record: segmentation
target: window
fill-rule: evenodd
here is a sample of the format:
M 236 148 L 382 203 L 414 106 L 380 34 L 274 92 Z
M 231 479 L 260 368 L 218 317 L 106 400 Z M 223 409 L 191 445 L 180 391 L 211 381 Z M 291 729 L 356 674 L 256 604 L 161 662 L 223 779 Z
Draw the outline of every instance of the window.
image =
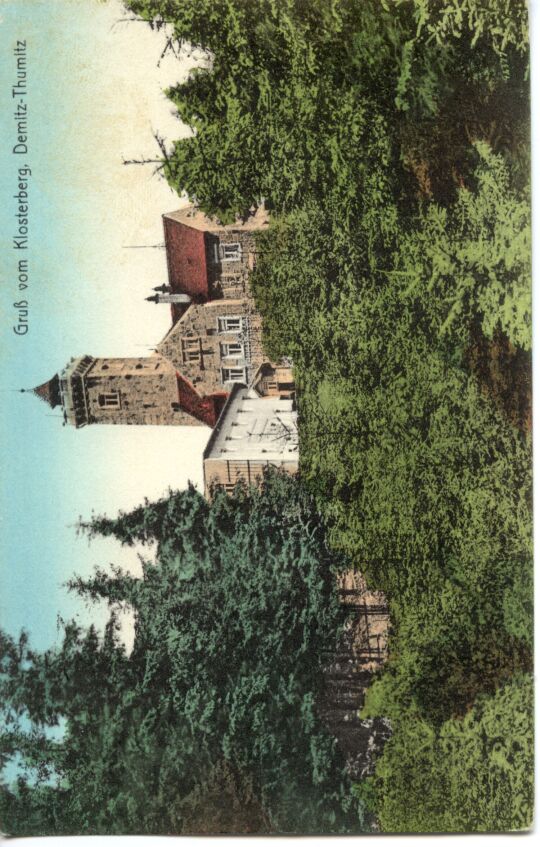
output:
M 222 262 L 235 261 L 241 261 L 242 256 L 241 247 L 241 243 L 225 243 L 220 245 L 220 254 Z
M 119 391 L 112 391 L 112 392 L 100 394 L 98 396 L 98 403 L 101 408 L 118 409 L 120 408 L 120 395 Z
M 244 368 L 222 368 L 222 383 L 231 382 L 246 382 L 246 372 Z
M 242 331 L 244 322 L 242 317 L 238 316 L 223 316 L 218 318 L 218 333 L 233 333 Z
M 243 357 L 244 353 L 243 345 L 239 342 L 230 342 L 228 343 L 221 343 L 220 348 L 222 358 L 233 357 Z
M 201 356 L 201 341 L 200 337 L 182 338 L 182 347 L 183 361 L 186 362 L 190 361 L 193 362 L 200 362 Z
M 245 287 L 243 283 L 243 279 L 241 274 L 227 274 L 223 273 L 220 278 L 221 285 L 224 290 L 235 290 L 242 291 Z

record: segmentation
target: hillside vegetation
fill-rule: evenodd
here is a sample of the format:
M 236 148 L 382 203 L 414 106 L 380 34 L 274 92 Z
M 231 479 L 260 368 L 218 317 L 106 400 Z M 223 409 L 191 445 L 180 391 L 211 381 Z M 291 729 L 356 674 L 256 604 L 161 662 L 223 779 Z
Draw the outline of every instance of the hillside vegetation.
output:
M 530 395 L 531 346 L 528 55 L 526 3 L 416 0 L 243 0 L 174 3 L 134 0 L 129 6 L 140 15 L 170 21 L 179 40 L 205 47 L 212 62 L 169 93 L 182 118 L 196 130 L 193 138 L 177 142 L 164 167 L 169 182 L 225 221 L 264 198 L 274 214 L 270 231 L 260 237 L 254 283 L 270 356 L 291 355 L 300 392 L 301 477 L 316 497 L 335 549 L 346 552 L 374 586 L 390 597 L 393 625 L 390 663 L 369 694 L 365 714 L 391 716 L 394 732 L 368 789 L 364 789 L 385 831 L 490 830 L 527 827 L 531 820 L 532 787 L 531 742 L 532 598 Z M 465 765 L 469 751 L 483 766 Z

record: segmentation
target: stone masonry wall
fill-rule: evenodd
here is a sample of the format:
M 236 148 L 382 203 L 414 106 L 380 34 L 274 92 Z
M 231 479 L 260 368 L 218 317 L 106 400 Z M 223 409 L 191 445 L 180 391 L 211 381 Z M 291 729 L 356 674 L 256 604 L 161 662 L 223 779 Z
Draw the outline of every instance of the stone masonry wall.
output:
M 244 296 L 250 296 L 249 283 L 249 272 L 254 268 L 256 253 L 256 245 L 253 233 L 248 231 L 234 230 L 228 230 L 219 232 L 206 233 L 206 263 L 208 275 L 208 286 L 210 299 Z M 240 245 L 238 260 L 226 259 L 226 245 Z
M 157 349 L 181 375 L 189 379 L 201 394 L 208 394 L 230 388 L 224 369 L 241 369 L 246 376 L 239 381 L 250 382 L 263 360 L 262 339 L 262 320 L 247 297 L 239 300 L 222 299 L 203 304 L 192 304 L 159 345 Z M 237 331 L 220 331 L 218 318 L 227 316 L 243 318 L 242 330 Z M 240 349 L 228 345 L 241 344 Z
M 357 714 L 363 705 L 367 689 L 374 675 L 387 660 L 390 619 L 387 601 L 383 592 L 369 590 L 361 573 L 356 571 L 349 571 L 339 577 L 337 586 L 341 602 L 353 613 L 343 634 L 337 650 L 326 657 L 324 672 L 324 691 L 318 708 L 328 730 L 337 740 L 339 746 L 346 758 L 348 772 L 353 780 L 359 780 L 372 774 L 377 754 L 391 733 L 389 723 L 383 718 L 361 720 Z
M 87 405 L 91 423 L 97 423 L 138 425 L 142 424 L 169 425 L 190 425 L 201 423 L 179 408 L 178 384 L 175 369 L 165 358 L 157 356 L 133 358 L 98 358 L 85 379 Z

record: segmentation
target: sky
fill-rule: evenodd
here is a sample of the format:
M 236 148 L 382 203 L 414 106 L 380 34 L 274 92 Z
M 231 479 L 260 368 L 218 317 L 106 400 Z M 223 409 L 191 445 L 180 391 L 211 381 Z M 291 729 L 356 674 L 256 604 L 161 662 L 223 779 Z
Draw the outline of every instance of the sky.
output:
M 149 166 L 123 165 L 123 159 L 159 157 L 154 131 L 170 141 L 190 132 L 178 119 L 162 90 L 184 78 L 194 62 L 168 56 L 158 65 L 166 37 L 140 22 L 132 22 L 117 0 L 0 0 L 0 107 L 2 144 L 0 151 L 0 440 L 0 482 L 0 625 L 13 635 L 27 628 L 34 646 L 41 649 L 59 642 L 58 615 L 103 623 L 105 608 L 88 610 L 80 599 L 68 593 L 63 584 L 73 573 L 90 574 L 95 564 L 116 563 L 138 571 L 138 553 L 105 538 L 90 542 L 76 533 L 77 518 L 97 512 L 113 515 L 193 481 L 202 485 L 202 453 L 210 431 L 205 427 L 63 427 L 59 409 L 52 410 L 34 395 L 19 393 L 49 379 L 74 356 L 143 356 L 163 337 L 170 323 L 169 307 L 144 301 L 153 286 L 166 282 L 166 262 L 163 248 L 134 249 L 131 245 L 163 244 L 161 215 L 185 204 Z M 27 251 L 14 250 L 19 168 L 29 166 L 29 239 Z M 13 53 L 17 41 L 26 41 L 27 94 L 12 98 L 12 86 L 16 79 L 16 58 Z M 18 131 L 13 108 L 22 98 L 28 114 L 28 153 L 13 153 Z M 13 332 L 20 299 L 28 299 L 28 332 L 24 336 Z M 28 290 L 17 291 L 18 259 L 28 258 Z

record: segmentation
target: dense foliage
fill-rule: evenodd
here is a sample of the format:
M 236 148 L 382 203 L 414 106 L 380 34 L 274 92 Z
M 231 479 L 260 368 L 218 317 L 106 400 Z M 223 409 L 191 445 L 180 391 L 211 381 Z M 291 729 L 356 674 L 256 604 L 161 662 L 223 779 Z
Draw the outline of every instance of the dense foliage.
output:
M 183 83 L 168 92 L 181 118 L 195 130 L 194 138 L 177 141 L 166 162 L 165 173 L 172 186 L 185 191 L 209 211 L 229 219 L 263 197 L 278 211 L 303 205 L 310 194 L 339 202 L 342 221 L 356 215 L 367 185 L 372 191 L 390 181 L 396 193 L 406 193 L 408 182 L 417 183 L 427 195 L 448 196 L 469 167 L 471 139 L 482 138 L 515 155 L 520 162 L 527 154 L 528 137 L 525 117 L 528 113 L 526 4 L 507 0 L 456 0 L 451 4 L 428 0 L 232 0 L 129 0 L 128 7 L 150 22 L 169 21 L 178 40 L 204 49 L 209 60 Z
M 127 6 L 154 26 L 171 23 L 176 40 L 205 50 L 207 62 L 168 94 L 194 135 L 173 144 L 162 169 L 171 185 L 226 222 L 264 198 L 273 215 L 271 228 L 260 237 L 253 284 L 270 356 L 292 356 L 299 393 L 301 473 L 327 526 L 334 556 L 346 556 L 390 597 L 393 627 L 390 661 L 369 694 L 364 713 L 390 717 L 394 734 L 379 761 L 374 778 L 354 789 L 388 831 L 495 830 L 526 827 L 531 822 L 531 706 L 532 624 L 530 386 L 531 311 L 529 278 L 528 53 L 526 3 L 498 0 L 129 0 Z M 160 537 L 163 575 L 147 564 L 143 583 L 101 575 L 83 590 L 130 602 L 139 610 L 136 659 L 144 662 L 147 693 L 187 705 L 177 747 L 188 762 L 192 726 L 224 741 L 222 762 L 196 754 L 208 796 L 219 796 L 225 781 L 238 780 L 251 813 L 279 828 L 340 830 L 352 823 L 352 801 L 312 715 L 313 683 L 303 662 L 320 637 L 303 624 L 293 645 L 287 638 L 289 615 L 303 615 L 307 598 L 294 580 L 295 568 L 306 578 L 298 547 L 287 547 L 286 578 L 296 586 L 276 623 L 276 651 L 271 636 L 248 684 L 238 678 L 228 688 L 233 726 L 215 704 L 224 662 L 240 647 L 223 632 L 226 650 L 210 637 L 202 616 L 167 647 L 165 616 L 178 600 L 176 544 L 183 544 L 160 504 L 117 522 L 98 521 L 93 527 L 129 539 Z M 244 580 L 253 588 L 278 553 L 257 536 L 264 558 L 250 558 L 240 579 L 197 594 L 198 608 L 221 608 L 221 590 L 239 591 Z M 208 652 L 221 667 L 206 666 L 199 689 L 188 691 L 172 657 L 184 637 L 200 659 Z M 323 631 L 335 631 L 334 600 L 324 569 L 333 559 L 325 545 L 316 568 L 314 603 Z M 278 698 L 253 721 L 248 705 L 259 697 L 256 681 L 275 673 Z M 249 539 L 254 503 L 216 499 L 216 516 L 240 509 Z M 138 774 L 121 793 L 128 807 L 140 789 L 149 797 L 144 774 Z M 197 574 L 194 549 L 204 562 L 214 561 L 200 536 L 194 548 L 184 551 Z M 240 615 L 229 622 L 244 645 L 254 635 Z M 286 507 L 283 528 L 277 510 L 267 527 L 271 537 L 290 530 Z M 134 821 L 114 811 L 123 831 L 133 831 Z M 201 789 L 185 783 L 181 790 L 200 801 Z M 176 809 L 163 780 L 163 807 Z M 284 793 L 296 800 L 286 807 Z
M 8 730 L 5 741 L 23 752 L 29 765 L 39 763 L 37 788 L 28 779 L 3 795 L 3 827 L 13 834 L 56 832 L 109 833 L 219 831 L 357 831 L 364 826 L 361 807 L 353 796 L 333 740 L 325 731 L 316 715 L 316 699 L 322 683 L 321 656 L 335 644 L 344 619 L 334 589 L 336 555 L 328 549 L 319 518 L 294 479 L 277 475 L 268 478 L 261 493 L 238 490 L 233 497 L 218 492 L 210 505 L 192 488 L 113 520 L 97 519 L 87 528 L 92 532 L 113 534 L 124 543 L 156 539 L 159 543 L 156 561 L 145 562 L 142 580 L 116 570 L 111 574 L 99 571 L 89 582 L 75 578 L 71 586 L 89 598 L 104 597 L 114 608 L 127 602 L 137 615 L 133 653 L 125 655 L 112 618 L 104 639 L 68 624 L 61 649 L 38 654 L 30 650 L 24 635 L 19 643 L 3 638 L 1 697 L 7 708 Z M 61 740 L 47 740 L 47 729 L 62 720 L 67 723 Z
M 402 200 L 364 189 L 363 204 L 373 215 L 346 223 L 331 200 L 311 201 L 281 217 L 263 238 L 253 284 L 264 317 L 269 353 L 292 356 L 300 392 L 301 470 L 329 523 L 334 547 L 347 552 L 375 587 L 384 589 L 390 598 L 394 631 L 389 667 L 369 695 L 366 716 L 390 716 L 395 735 L 379 762 L 372 805 L 386 831 L 495 830 L 527 827 L 532 815 L 532 702 L 525 683 L 511 687 L 515 674 L 532 672 L 532 574 L 530 396 L 530 199 L 512 161 L 483 142 L 469 147 L 467 180 L 449 203 L 421 198 L 404 214 Z M 461 758 L 464 733 L 476 759 L 484 757 L 484 766 L 464 770 Z M 485 745 L 484 714 L 498 750 L 498 771 Z M 424 754 L 416 755 L 422 737 Z
M 530 306 L 527 281 L 527 204 L 497 184 L 497 175 L 507 176 L 503 163 L 480 148 L 476 176 L 479 188 L 445 210 L 433 205 L 418 210 L 415 229 L 395 233 L 393 254 L 371 267 L 351 249 L 342 261 L 343 247 L 322 216 L 302 209 L 267 234 L 254 282 L 275 354 L 292 353 L 301 390 L 301 469 L 330 523 L 333 543 L 353 558 L 375 586 L 388 592 L 393 608 L 395 668 L 404 705 L 412 702 L 435 723 L 466 710 L 480 691 L 492 691 L 516 670 L 531 668 L 531 470 L 529 437 L 482 388 L 467 362 L 467 351 L 483 323 L 486 301 L 491 300 L 486 320 L 504 328 L 528 347 L 530 338 Z
M 531 678 L 518 675 L 492 697 L 481 696 L 463 719 L 449 719 L 438 728 L 423 719 L 398 720 L 397 730 L 387 745 L 375 779 L 370 781 L 372 801 L 385 831 L 403 831 L 431 833 L 452 831 L 465 832 L 525 829 L 530 826 L 534 771 L 533 752 L 531 740 L 533 733 L 533 688 Z

